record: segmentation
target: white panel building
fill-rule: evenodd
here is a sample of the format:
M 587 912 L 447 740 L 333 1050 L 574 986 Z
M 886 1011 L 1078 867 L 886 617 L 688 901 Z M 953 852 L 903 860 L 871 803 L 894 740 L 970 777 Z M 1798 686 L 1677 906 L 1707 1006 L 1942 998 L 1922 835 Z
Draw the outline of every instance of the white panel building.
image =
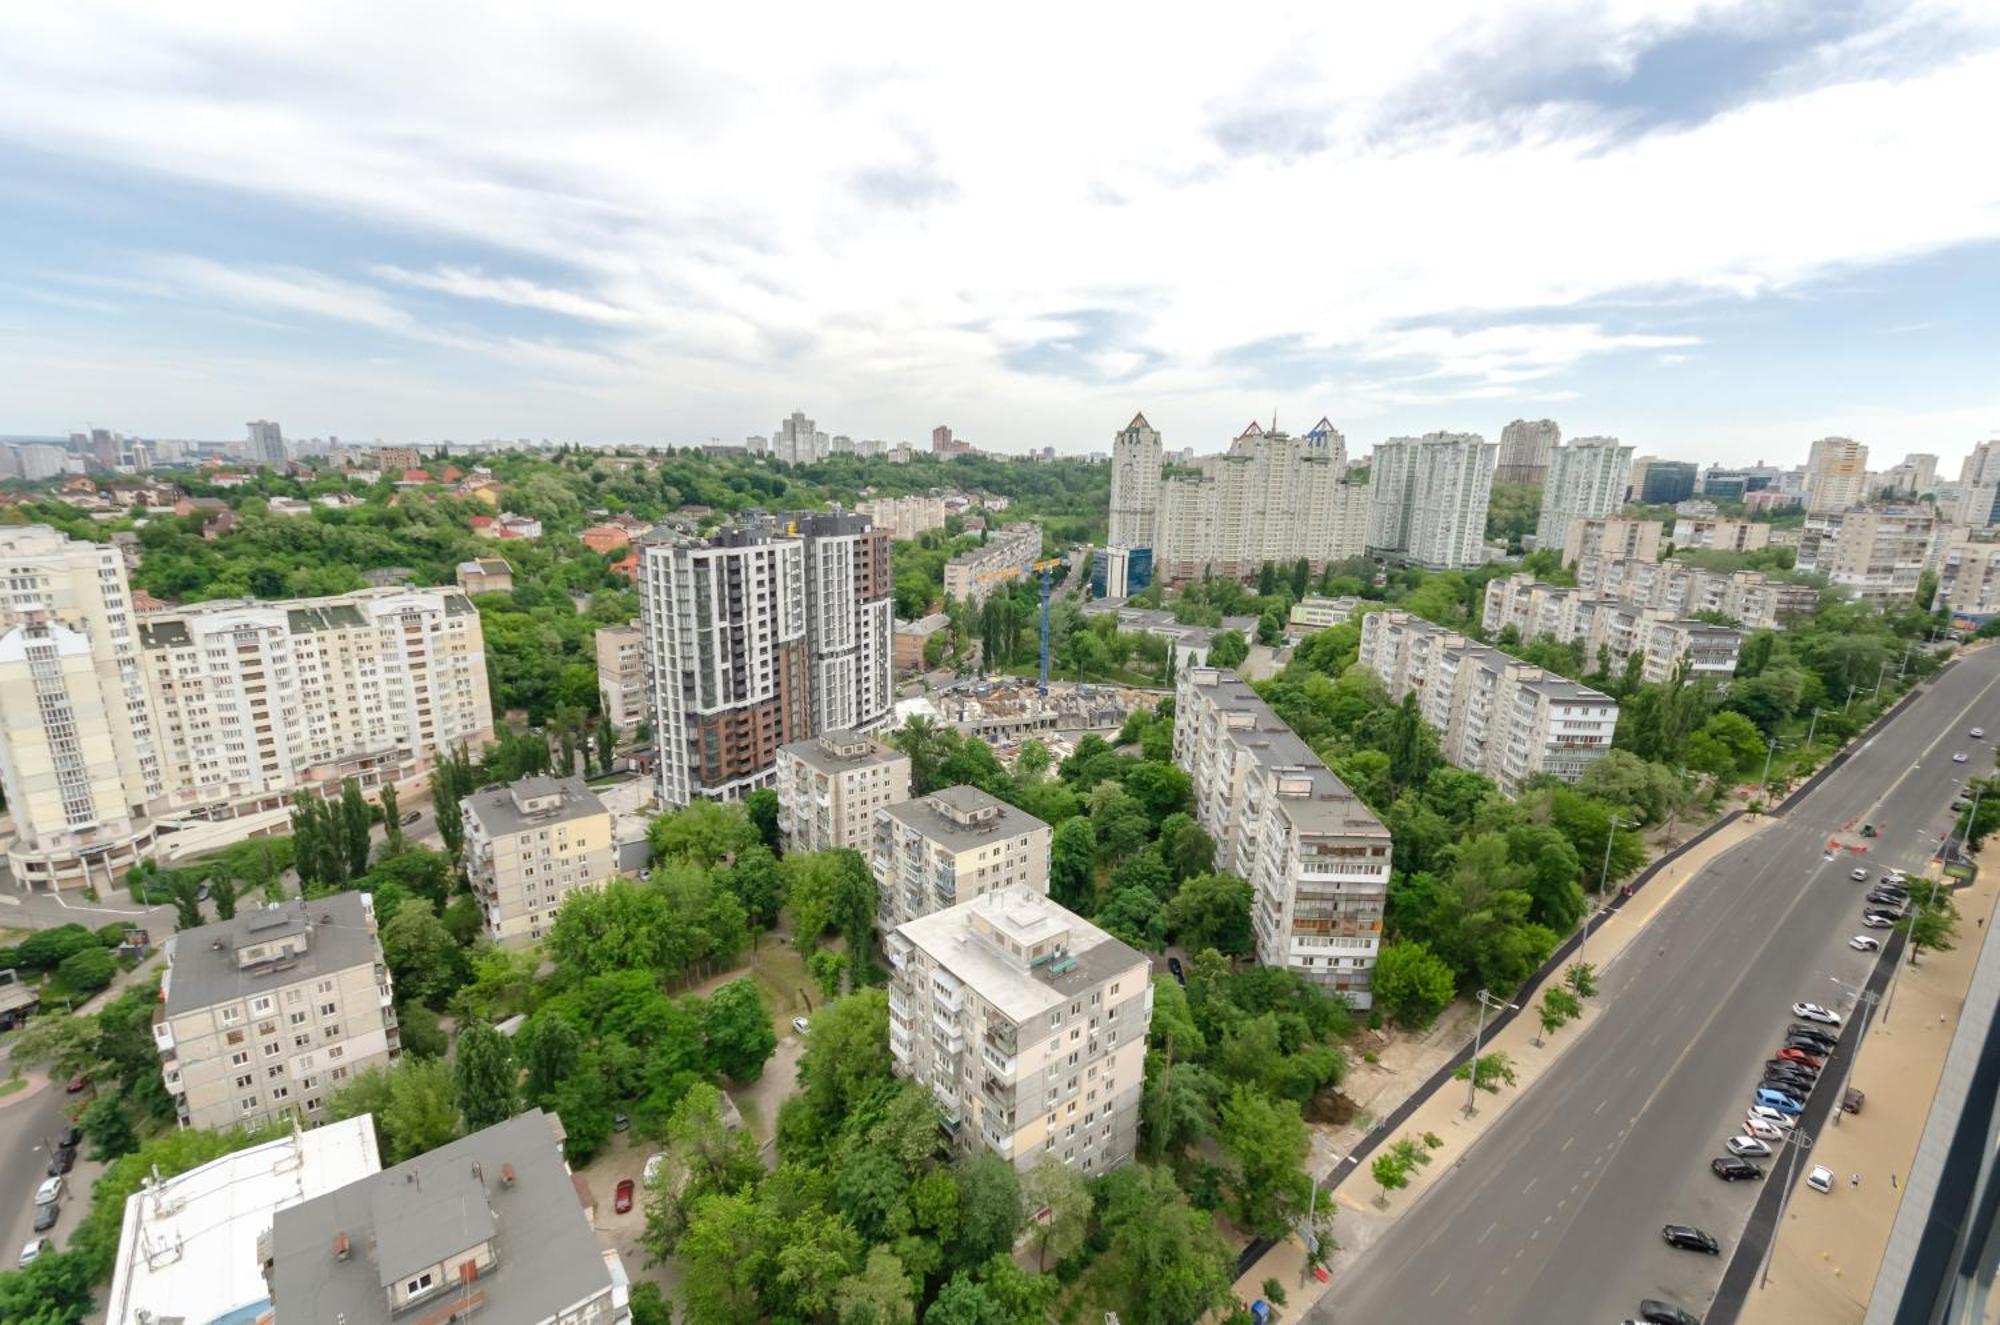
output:
M 1536 534 L 1537 548 L 1563 548 L 1571 522 L 1616 514 L 1621 509 L 1628 486 L 1633 449 L 1609 437 L 1585 437 L 1551 450 Z

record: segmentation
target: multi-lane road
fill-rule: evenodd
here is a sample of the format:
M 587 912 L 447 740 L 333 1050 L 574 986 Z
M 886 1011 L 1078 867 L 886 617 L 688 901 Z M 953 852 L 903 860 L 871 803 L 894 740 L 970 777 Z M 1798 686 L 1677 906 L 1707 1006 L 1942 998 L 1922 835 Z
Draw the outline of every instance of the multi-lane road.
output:
M 1954 785 L 1993 768 L 1992 747 L 1967 735 L 1972 725 L 2000 734 L 2000 650 L 1981 650 L 1962 659 L 1782 818 L 1696 875 L 1603 975 L 1603 1012 L 1448 1174 L 1371 1246 L 1306 1319 L 1318 1323 L 1535 1325 L 1629 1320 L 1643 1297 L 1666 1299 L 1704 1316 L 1762 1185 L 1721 1182 L 1707 1167 L 1741 1122 L 1765 1060 L 1778 1048 L 1797 999 L 1847 1010 L 1842 984 L 1859 986 L 1875 958 L 1849 948 L 1869 885 L 1849 878 L 1855 866 L 1921 868 L 1949 822 Z M 1668 1222 L 1695 1224 L 1722 1239 L 1723 1257 L 1668 1249 L 1659 1231 Z M 1881 831 L 1866 857 L 1826 851 L 1834 835 L 1856 842 L 1863 821 Z M 1828 1064 L 1823 1090 L 1833 1089 L 1844 1063 Z

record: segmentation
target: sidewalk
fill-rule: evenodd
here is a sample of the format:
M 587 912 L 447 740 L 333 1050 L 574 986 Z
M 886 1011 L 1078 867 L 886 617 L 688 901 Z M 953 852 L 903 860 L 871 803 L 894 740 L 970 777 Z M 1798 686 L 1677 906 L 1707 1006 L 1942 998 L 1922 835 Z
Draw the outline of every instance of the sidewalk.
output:
M 1583 1017 L 1535 1044 L 1540 1019 L 1526 1012 L 1482 1044 L 1481 1053 L 1506 1052 L 1517 1075 L 1517 1084 L 1496 1094 L 1480 1093 L 1477 1114 L 1465 1117 L 1466 1085 L 1454 1080 L 1422 1102 L 1392 1139 L 1436 1134 L 1445 1144 L 1431 1153 L 1432 1161 L 1413 1174 L 1407 1187 L 1378 1204 L 1379 1189 L 1366 1171 L 1349 1173 L 1334 1192 L 1319 1199 L 1338 1204 L 1333 1236 L 1340 1247 L 1327 1261 L 1332 1280 L 1324 1286 L 1308 1278 L 1305 1248 L 1295 1234 L 1280 1241 L 1235 1282 L 1235 1296 L 1246 1303 L 1262 1296 L 1263 1280 L 1276 1276 L 1289 1294 L 1285 1315 L 1301 1318 L 1396 1218 L 1422 1198 L 1568 1047 L 1582 1038 L 1601 1011 L 1596 1000 L 1586 1001 Z M 1577 958 L 1595 965 L 1602 987 L 1605 973 L 1682 886 L 1721 855 L 1763 831 L 1770 818 L 1739 818 L 1670 864 L 1619 910 L 1600 919 Z M 1320 1176 L 1345 1158 L 1316 1148 L 1308 1164 Z M 1541 993 L 1540 985 L 1521 990 L 1515 1000 L 1526 1010 Z
M 2000 844 L 1981 850 L 1979 880 L 1956 894 L 1961 920 L 1954 950 L 1920 956 L 1920 965 L 1902 969 L 1885 1019 L 1879 1008 L 1856 1058 L 1851 1083 L 1867 1095 L 1863 1113 L 1820 1130 L 1809 1159 L 1836 1172 L 1834 1192 L 1823 1195 L 1797 1183 L 1772 1255 L 1767 1286 L 1751 1294 L 1739 1318 L 1743 1325 L 1781 1325 L 1798 1320 L 1861 1323 L 1901 1200 L 1901 1184 L 1913 1162 L 1972 973 L 1996 916 L 1996 900 L 2000 900 Z

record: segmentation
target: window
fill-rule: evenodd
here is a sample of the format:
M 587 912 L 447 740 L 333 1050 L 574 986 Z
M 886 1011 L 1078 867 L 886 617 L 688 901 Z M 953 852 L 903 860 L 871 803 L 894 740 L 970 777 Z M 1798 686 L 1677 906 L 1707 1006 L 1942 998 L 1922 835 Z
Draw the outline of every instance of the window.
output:
M 408 1281 L 406 1285 L 406 1292 L 410 1295 L 415 1295 L 429 1289 L 433 1282 L 433 1275 L 427 1271 L 421 1275 Z
M 311 1043 L 311 1038 L 309 1033 L 300 1033 L 293 1036 L 293 1047 L 296 1049 L 304 1049 L 309 1047 Z
M 247 1064 L 251 1058 L 247 1051 L 239 1051 L 231 1055 L 230 1062 L 232 1066 L 242 1066 Z
M 263 996 L 253 1000 L 252 1011 L 256 1014 L 261 1014 L 271 1011 L 274 1001 L 268 996 Z
M 254 1075 L 248 1074 L 240 1075 L 235 1078 L 235 1086 L 240 1089 L 248 1088 L 254 1085 Z
M 344 1046 L 335 1045 L 327 1049 L 326 1053 L 329 1059 L 338 1059 L 344 1056 Z
M 325 1016 L 332 1016 L 336 1014 L 337 1010 L 337 1005 L 333 1002 L 327 1002 L 321 1004 L 319 1008 L 320 1015 Z
M 283 1077 L 285 1070 L 283 1065 L 272 1065 L 267 1068 L 267 1079 L 277 1079 Z
M 306 1023 L 308 1014 L 303 1011 L 290 1013 L 290 1025 L 297 1026 Z
M 221 1022 L 226 1025 L 234 1024 L 242 1019 L 242 1013 L 240 1008 L 231 1006 L 222 1008 L 220 1015 Z

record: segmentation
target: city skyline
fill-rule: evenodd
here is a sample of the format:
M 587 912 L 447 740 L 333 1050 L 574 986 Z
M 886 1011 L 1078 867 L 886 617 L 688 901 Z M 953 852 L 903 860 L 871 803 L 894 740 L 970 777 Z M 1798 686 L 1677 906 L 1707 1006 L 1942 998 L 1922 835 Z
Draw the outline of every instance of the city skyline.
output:
M 832 430 L 918 444 L 939 421 L 995 451 L 1100 452 L 1122 420 L 1144 409 L 1172 446 L 1217 451 L 1253 416 L 1291 427 L 1327 414 L 1360 452 L 1391 436 L 1467 430 L 1494 441 L 1509 418 L 1558 418 L 1567 435 L 1611 434 L 1642 455 L 1797 464 L 1817 437 L 1853 436 L 1885 467 L 1909 451 L 1938 453 L 1943 473 L 2000 426 L 2000 392 L 1987 368 L 1997 314 L 1975 296 L 1996 265 L 2000 184 L 1978 170 L 1984 92 L 2000 71 L 2000 25 L 1949 4 L 1888 10 L 1784 3 L 1605 15 L 1592 8 L 1321 16 L 1319 31 L 1251 21 L 1201 36 L 1092 13 L 1052 46 L 1036 24 L 979 32 L 803 15 L 776 34 L 710 14 L 692 41 L 633 19 L 433 14 L 387 43 L 343 17 L 229 10 L 105 15 L 86 5 L 11 19 L 0 62 L 18 93 L 0 119 L 0 153 L 17 188 L 0 297 L 15 388 L 0 432 L 62 435 L 87 421 L 155 436 L 241 437 L 244 418 L 284 420 L 288 436 L 737 442 L 797 408 Z M 1048 95 L 1019 98 L 1024 68 Z

